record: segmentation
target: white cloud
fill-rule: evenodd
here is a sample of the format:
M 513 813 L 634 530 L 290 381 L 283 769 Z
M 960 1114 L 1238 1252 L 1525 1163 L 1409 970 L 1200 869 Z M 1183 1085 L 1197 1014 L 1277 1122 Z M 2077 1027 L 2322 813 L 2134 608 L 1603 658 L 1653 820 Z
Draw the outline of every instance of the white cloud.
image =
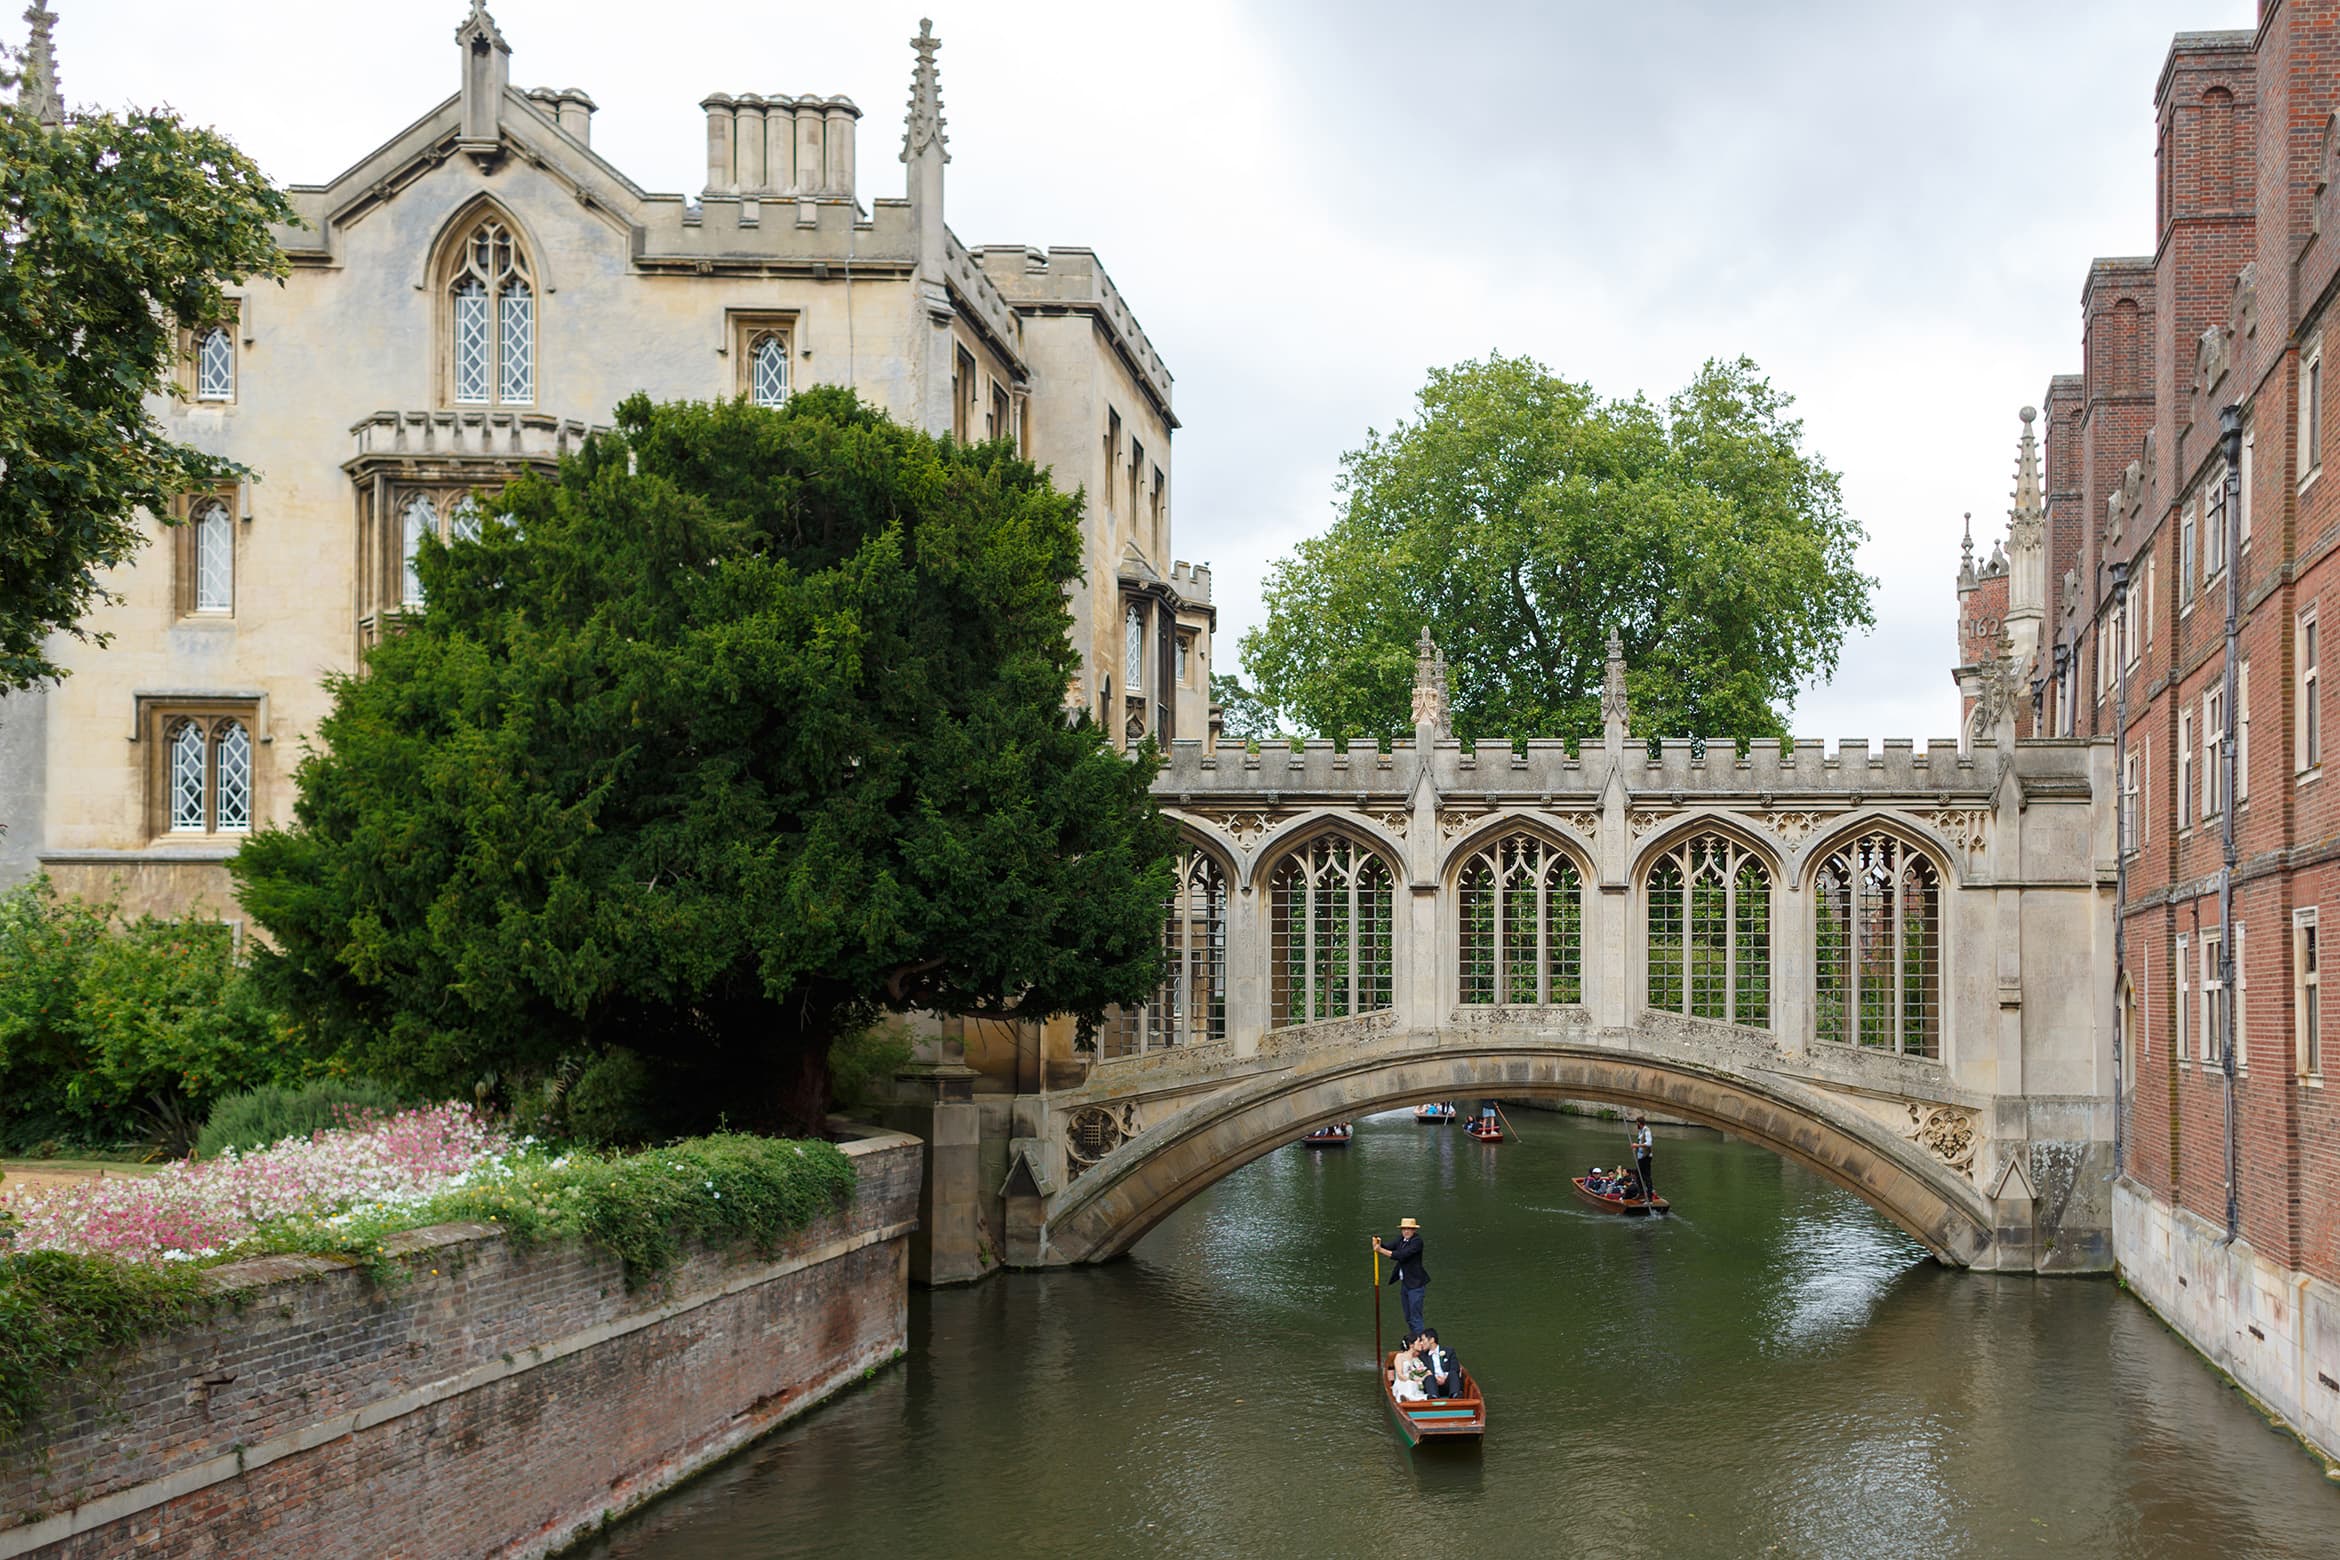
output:
M 1178 379 L 1177 550 L 1216 563 L 1225 666 L 1257 611 L 1266 564 L 1328 518 L 1338 453 L 1404 414 L 1428 367 L 1494 349 L 1533 355 L 1609 394 L 1669 392 L 1707 356 L 1747 352 L 1798 399 L 1810 442 L 1844 473 L 1848 502 L 1868 527 L 1881 625 L 1798 710 L 1797 728 L 1815 735 L 1938 735 L 1953 730 L 1951 583 L 1963 510 L 1986 540 L 2004 521 L 2019 407 L 2078 362 L 2078 291 L 2089 258 L 2150 248 L 2153 83 L 2175 29 L 2250 25 L 2251 0 L 2108 0 L 2060 5 L 1799 3 L 1405 5 L 1379 0 L 1140 7 L 1040 1 L 949 6 L 936 15 L 951 145 L 950 220 L 966 241 L 1086 244 L 1100 252 Z M 161 0 L 60 0 L 59 40 L 68 97 L 107 104 L 166 101 L 229 132 L 285 181 L 327 179 L 455 87 L 457 3 L 243 5 L 235 17 Z M 495 5 L 520 83 L 581 86 L 599 101 L 595 145 L 646 187 L 695 190 L 703 181 L 700 97 L 713 90 L 848 93 L 865 109 L 859 156 L 865 193 L 891 190 L 916 12 L 860 5 L 777 9 L 751 0 L 505 0 Z

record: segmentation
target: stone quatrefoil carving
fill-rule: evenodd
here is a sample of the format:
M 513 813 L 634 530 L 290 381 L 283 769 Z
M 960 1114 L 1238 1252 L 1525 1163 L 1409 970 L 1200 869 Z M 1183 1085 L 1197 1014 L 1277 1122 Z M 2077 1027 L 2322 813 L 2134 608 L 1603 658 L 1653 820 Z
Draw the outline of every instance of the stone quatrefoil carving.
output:
M 1110 1106 L 1095 1104 L 1082 1106 L 1071 1112 L 1066 1121 L 1065 1140 L 1069 1179 L 1075 1179 L 1137 1133 L 1136 1108 L 1134 1102 Z
M 1960 1107 L 1936 1105 L 1922 1107 L 1913 1103 L 1908 1108 L 1911 1124 L 1908 1136 L 1949 1168 L 1972 1180 L 1974 1160 L 1979 1141 L 1977 1113 Z

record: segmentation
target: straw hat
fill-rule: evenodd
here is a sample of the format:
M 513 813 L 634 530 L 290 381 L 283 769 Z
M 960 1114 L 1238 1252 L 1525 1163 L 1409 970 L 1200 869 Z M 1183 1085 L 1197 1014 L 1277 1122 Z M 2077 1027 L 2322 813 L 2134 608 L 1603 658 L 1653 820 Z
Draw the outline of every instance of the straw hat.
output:
M 1418 1229 L 1419 1225 L 1417 1220 L 1411 1217 L 1405 1217 L 1400 1219 L 1399 1226 L 1400 1230 Z

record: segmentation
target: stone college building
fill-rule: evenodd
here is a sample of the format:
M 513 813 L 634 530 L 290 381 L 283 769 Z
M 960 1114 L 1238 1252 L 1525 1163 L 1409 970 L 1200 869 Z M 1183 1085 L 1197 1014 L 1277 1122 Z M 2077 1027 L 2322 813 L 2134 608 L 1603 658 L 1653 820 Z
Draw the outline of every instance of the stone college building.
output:
M 859 177 L 859 107 L 847 96 L 718 91 L 702 102 L 708 181 L 698 197 L 647 192 L 592 149 L 593 99 L 581 90 L 514 87 L 509 42 L 477 2 L 454 33 L 448 94 L 340 175 L 290 192 L 305 225 L 280 233 L 291 277 L 232 289 L 226 317 L 185 335 L 175 393 L 152 403 L 169 436 L 242 462 L 254 480 L 182 498 L 180 519 L 108 582 L 122 600 L 98 615 L 111 647 L 64 644 L 68 680 L 0 706 L 0 882 L 45 870 L 67 892 L 120 897 L 126 911 L 234 910 L 224 864 L 250 829 L 290 820 L 295 763 L 328 705 L 324 674 L 347 670 L 421 598 L 412 563 L 421 537 L 475 526 L 477 498 L 526 470 L 548 470 L 627 395 L 779 403 L 801 384 L 842 383 L 905 423 L 962 439 L 1005 438 L 1087 497 L 1086 584 L 1071 601 L 1084 670 L 1067 699 L 1094 710 L 1119 740 L 1206 734 L 1212 619 L 1209 570 L 1172 559 L 1172 377 L 1097 255 L 1085 248 L 967 247 L 945 222 L 947 144 L 932 31 L 915 38 L 900 195 L 865 195 Z M 27 101 L 57 112 L 54 62 L 33 72 Z M 30 14 L 43 59 L 52 16 L 37 4 Z

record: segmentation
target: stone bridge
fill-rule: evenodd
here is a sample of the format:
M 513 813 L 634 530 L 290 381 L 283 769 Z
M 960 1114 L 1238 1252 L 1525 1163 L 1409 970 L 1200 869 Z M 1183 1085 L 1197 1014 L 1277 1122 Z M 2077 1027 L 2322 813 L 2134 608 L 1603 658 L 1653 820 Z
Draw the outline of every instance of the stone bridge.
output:
M 1155 1000 L 1108 1023 L 1080 1058 L 1013 1097 L 988 1178 L 1001 1257 L 1017 1266 L 1111 1258 L 1217 1178 L 1316 1125 L 1429 1098 L 1555 1097 L 1644 1106 L 1767 1146 L 1863 1196 L 1947 1263 L 1999 1270 L 2092 1270 L 2108 1266 L 2113 1003 L 2095 972 L 2110 954 L 2113 872 L 2111 748 L 2102 742 L 2015 740 L 2005 721 L 1978 744 L 1710 742 L 1632 740 L 1615 660 L 1601 739 L 1466 746 L 1443 734 L 1442 671 L 1427 656 L 1413 743 L 1245 751 L 1176 742 L 1155 791 L 1183 832 L 1180 885 L 1166 921 L 1167 980 Z

